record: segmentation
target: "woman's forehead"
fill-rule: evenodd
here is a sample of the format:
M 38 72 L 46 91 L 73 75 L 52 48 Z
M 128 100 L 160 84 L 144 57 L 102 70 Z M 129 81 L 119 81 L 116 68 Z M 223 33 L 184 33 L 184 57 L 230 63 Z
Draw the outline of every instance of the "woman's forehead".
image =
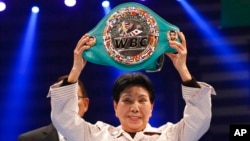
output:
M 146 88 L 142 86 L 138 85 L 132 86 L 134 85 L 130 86 L 129 86 L 125 88 L 122 92 L 122 93 L 125 92 L 133 92 L 131 91 L 136 92 L 142 92 L 143 91 L 148 92 Z
M 121 96 L 149 96 L 149 92 L 143 87 L 139 86 L 135 86 L 137 87 L 130 87 L 126 88 L 121 92 Z
M 140 96 L 138 97 L 148 96 L 148 93 L 121 93 L 121 96 Z

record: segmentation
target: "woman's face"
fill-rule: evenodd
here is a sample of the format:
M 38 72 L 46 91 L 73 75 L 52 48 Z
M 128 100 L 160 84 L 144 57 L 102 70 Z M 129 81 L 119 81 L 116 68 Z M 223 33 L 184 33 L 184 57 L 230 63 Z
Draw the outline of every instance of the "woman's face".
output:
M 116 115 L 119 119 L 123 129 L 127 132 L 133 133 L 136 132 L 144 130 L 152 114 L 153 106 L 153 105 L 150 101 L 149 94 L 147 90 L 144 87 L 140 86 L 131 86 L 126 88 L 121 92 L 121 96 L 117 104 L 114 100 L 114 107 Z

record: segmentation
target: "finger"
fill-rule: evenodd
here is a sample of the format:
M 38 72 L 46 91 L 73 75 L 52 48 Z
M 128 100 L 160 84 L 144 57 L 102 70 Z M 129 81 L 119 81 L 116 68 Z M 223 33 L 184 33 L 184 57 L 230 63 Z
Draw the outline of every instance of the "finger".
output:
M 86 44 L 89 40 L 89 35 L 88 34 L 84 34 L 80 39 L 78 43 L 78 46 L 82 46 Z
M 175 55 L 176 54 L 170 53 L 165 53 L 169 58 L 173 58 Z
M 90 40 L 89 36 L 85 36 L 87 37 L 83 38 L 81 45 L 88 45 L 89 40 Z
M 79 54 L 86 50 L 90 48 L 90 46 L 88 45 L 83 45 L 75 49 L 75 53 Z
M 180 37 L 181 43 L 186 49 L 186 42 L 185 35 L 181 32 L 177 32 L 179 37 Z
M 169 57 L 172 62 L 173 60 L 176 56 L 176 54 L 170 53 L 166 53 L 164 54 L 168 56 L 168 59 Z
M 80 39 L 78 43 L 82 42 L 88 35 L 89 34 L 84 34 Z
M 182 47 L 184 46 L 180 43 L 176 41 L 169 41 L 170 48 L 171 47 L 175 49 L 176 49 L 177 52 L 184 51 L 185 48 Z
M 85 45 L 83 46 L 82 46 L 80 50 L 83 51 L 89 49 L 91 47 L 89 45 Z

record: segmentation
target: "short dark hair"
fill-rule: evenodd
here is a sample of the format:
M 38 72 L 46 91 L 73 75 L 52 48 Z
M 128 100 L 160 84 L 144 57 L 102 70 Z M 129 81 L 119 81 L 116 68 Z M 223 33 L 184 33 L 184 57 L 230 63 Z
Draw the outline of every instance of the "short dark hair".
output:
M 172 30 L 168 31 L 171 33 L 176 33 L 176 31 Z
M 149 93 L 150 101 L 152 103 L 154 103 L 155 96 L 154 89 L 152 83 L 149 78 L 145 75 L 139 72 L 135 73 L 127 73 L 120 76 L 115 82 L 113 88 L 113 92 L 112 96 L 114 101 L 117 103 L 119 102 L 121 92 L 126 88 L 130 86 L 136 86 L 136 85 L 144 87 Z
M 83 98 L 87 98 L 88 97 L 87 92 L 83 83 L 79 78 L 78 80 L 78 84 L 83 95 L 82 94 Z M 64 76 L 60 76 L 57 81 L 58 82 L 62 81 L 63 80 L 68 79 L 68 75 L 62 75 Z

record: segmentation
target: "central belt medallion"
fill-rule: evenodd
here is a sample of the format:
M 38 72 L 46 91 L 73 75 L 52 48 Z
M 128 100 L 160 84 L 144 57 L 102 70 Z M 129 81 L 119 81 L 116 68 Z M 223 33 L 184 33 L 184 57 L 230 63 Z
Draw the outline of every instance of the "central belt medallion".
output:
M 134 7 L 125 7 L 120 9 L 112 14 L 107 21 L 103 33 L 103 39 L 105 47 L 109 55 L 116 61 L 120 63 L 128 65 L 133 64 L 137 64 L 145 60 L 151 56 L 155 50 L 158 42 L 159 33 L 159 29 L 155 20 L 153 16 L 145 10 L 139 7 Z

